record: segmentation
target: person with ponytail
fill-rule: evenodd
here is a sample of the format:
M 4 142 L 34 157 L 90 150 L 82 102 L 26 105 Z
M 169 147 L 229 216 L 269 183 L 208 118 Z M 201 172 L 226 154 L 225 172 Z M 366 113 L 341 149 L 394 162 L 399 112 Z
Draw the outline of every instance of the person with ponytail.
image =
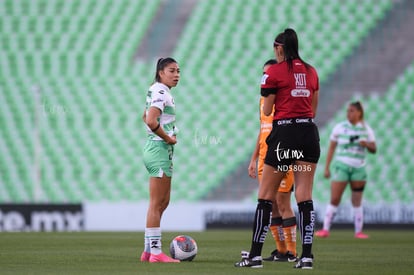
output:
M 294 189 L 294 182 L 293 171 L 290 169 L 280 183 L 279 188 L 274 190 L 275 192 L 272 209 L 272 215 L 270 228 L 276 247 L 268 258 L 263 258 L 264 261 L 287 262 L 294 262 L 297 260 L 296 253 L 296 236 L 297 226 L 295 214 L 291 206 L 291 195 Z M 257 178 L 259 184 L 261 183 L 264 163 L 267 150 L 266 140 L 270 133 L 272 127 L 273 115 L 265 116 L 262 109 L 264 100 L 264 97 L 260 97 L 259 108 L 260 127 L 255 148 L 252 155 L 250 163 L 248 167 L 248 173 L 251 178 Z M 268 68 L 272 65 L 277 63 L 277 59 L 270 59 L 263 65 L 263 74 L 265 74 Z M 242 251 L 242 257 L 247 257 L 248 251 Z
M 180 78 L 180 69 L 177 62 L 173 58 L 169 57 L 159 59 L 156 66 L 155 81 L 150 87 L 147 93 L 146 106 L 143 117 L 147 130 L 148 138 L 143 150 L 143 160 L 150 177 L 149 182 L 149 205 L 147 213 L 144 243 L 144 250 L 141 255 L 141 261 L 153 263 L 158 262 L 180 262 L 163 253 L 161 249 L 161 230 L 160 225 L 162 215 L 169 203 L 171 190 L 171 181 L 173 170 L 173 165 L 172 161 L 173 157 L 174 147 L 177 141 L 176 136 L 178 131 L 175 122 L 175 103 L 170 89 L 177 85 Z
M 288 171 L 292 169 L 295 181 L 295 196 L 298 206 L 299 217 L 298 224 L 300 230 L 302 246 L 302 253 L 294 267 L 302 269 L 313 269 L 313 258 L 312 249 L 315 219 L 312 197 L 313 181 L 316 168 L 320 155 L 319 134 L 314 120 L 317 110 L 319 90 L 319 83 L 317 71 L 299 56 L 299 44 L 296 32 L 292 28 L 288 28 L 277 36 L 273 43 L 273 49 L 278 63 L 270 66 L 263 76 L 261 84 L 261 94 L 264 98 L 263 111 L 264 115 L 270 115 L 274 109 L 272 130 L 266 141 L 268 148 L 264 163 L 262 179 L 258 193 L 258 201 L 254 218 L 251 246 L 248 258 L 244 258 L 239 262 L 235 263 L 235 267 L 245 267 L 258 268 L 263 267 L 261 254 L 264 241 L 270 225 L 274 190 L 278 189 L 281 181 Z
M 354 237 L 360 239 L 365 239 L 370 237 L 362 232 L 363 226 L 363 219 L 362 196 L 366 184 L 367 176 L 365 166 L 366 150 L 370 153 L 376 153 L 376 146 L 374 133 L 370 126 L 364 122 L 364 112 L 362 104 L 358 101 L 349 104 L 347 111 L 347 120 L 338 124 L 334 127 L 330 137 L 330 143 L 327 155 L 324 174 L 326 178 L 332 178 L 331 185 L 331 195 L 330 204 L 327 206 L 323 224 L 323 229 L 316 232 L 316 236 L 324 238 L 329 237 L 331 225 L 341 200 L 344 191 L 349 182 L 352 193 L 351 199 L 354 217 Z M 332 164 L 333 171 L 332 176 L 330 170 L 331 162 L 336 149 L 335 161 Z

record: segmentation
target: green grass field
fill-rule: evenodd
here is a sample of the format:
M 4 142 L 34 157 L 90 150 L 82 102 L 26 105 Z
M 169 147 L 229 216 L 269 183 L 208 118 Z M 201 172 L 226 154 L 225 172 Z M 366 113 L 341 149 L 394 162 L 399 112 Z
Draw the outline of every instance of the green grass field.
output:
M 314 248 L 315 261 L 313 270 L 299 270 L 293 269 L 293 263 L 285 263 L 265 262 L 263 269 L 237 268 L 233 267 L 233 263 L 239 260 L 240 249 L 249 249 L 251 231 L 247 230 L 210 230 L 205 232 L 182 232 L 195 238 L 198 244 L 199 252 L 193 262 L 184 262 L 177 264 L 157 264 L 141 263 L 138 259 L 143 247 L 143 233 L 121 233 L 117 232 L 99 233 L 0 233 L 0 274 L 227 274 L 295 274 L 299 273 L 334 274 L 414 274 L 414 233 L 409 230 L 376 230 L 366 231 L 372 238 L 365 240 L 354 240 L 352 230 L 334 230 L 329 239 L 315 239 Z M 169 242 L 178 232 L 163 232 L 163 251 L 168 252 Z M 273 239 L 269 235 L 266 241 L 263 255 L 267 256 L 274 247 Z

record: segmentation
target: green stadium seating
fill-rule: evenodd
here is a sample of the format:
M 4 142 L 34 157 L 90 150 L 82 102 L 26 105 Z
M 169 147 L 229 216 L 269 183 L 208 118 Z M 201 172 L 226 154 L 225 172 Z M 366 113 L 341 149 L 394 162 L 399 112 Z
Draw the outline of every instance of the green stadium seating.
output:
M 147 174 L 142 163 L 141 148 L 145 141 L 145 131 L 141 120 L 146 91 L 152 80 L 155 62 L 132 61 L 137 49 L 162 1 L 132 0 L 115 1 L 109 0 L 56 0 L 18 1 L 6 0 L 0 2 L 0 67 L 0 85 L 5 90 L 0 91 L 0 131 L 2 138 L 0 145 L 0 202 L 24 202 L 38 200 L 57 202 L 143 200 L 148 198 Z M 198 2 L 178 40 L 172 55 L 178 60 L 182 69 L 182 81 L 174 91 L 178 109 L 179 143 L 177 144 L 172 199 L 197 201 L 204 197 L 244 160 L 248 158 L 256 137 L 258 105 L 258 85 L 264 60 L 273 57 L 271 46 L 277 31 L 283 31 L 288 21 L 297 30 L 301 39 L 302 56 L 318 68 L 321 81 L 325 81 L 391 6 L 391 0 L 365 1 L 349 0 L 338 3 L 329 0 L 281 2 L 277 5 L 271 0 L 259 1 L 214 0 Z M 41 197 L 37 199 L 34 185 L 35 131 L 37 126 L 41 132 Z M 407 88 L 405 78 L 396 84 L 395 90 Z M 35 101 L 35 86 L 41 90 L 40 102 Z M 39 125 L 35 124 L 35 108 L 39 111 Z M 328 195 L 324 192 L 319 199 L 326 200 Z M 406 99 L 404 107 L 413 109 Z M 406 120 L 414 118 L 411 111 Z M 407 159 L 407 154 L 402 154 L 401 159 Z M 341 16 L 338 24 L 338 10 Z
M 136 90 L 145 90 L 144 85 L 131 78 L 139 75 L 131 68 L 131 60 L 135 53 L 137 43 L 145 33 L 160 1 L 96 1 L 83 1 L 4 1 L 0 3 L 1 18 L 0 22 L 2 54 L 0 59 L 2 66 L 1 77 L 2 87 L 1 132 L 5 142 L 1 144 L 2 166 L 0 201 L 30 201 L 35 199 L 32 174 L 34 154 L 34 130 L 35 106 L 39 112 L 42 147 L 42 177 L 41 188 L 44 194 L 41 200 L 52 201 L 75 201 L 104 199 L 141 198 L 129 190 L 125 191 L 124 184 L 136 183 L 145 179 L 144 173 L 137 178 L 133 170 L 137 171 L 142 164 L 138 161 L 142 127 L 136 123 L 136 105 L 141 110 L 142 97 L 136 98 Z M 34 101 L 34 85 L 41 88 L 42 97 L 38 103 Z M 116 182 L 119 173 L 124 175 L 120 182 Z M 130 172 L 119 171 L 125 166 L 129 168 Z M 118 188 L 123 191 L 123 196 L 119 196 Z M 125 165 L 125 161 L 136 167 Z M 105 128 L 104 133 L 100 133 L 101 128 Z

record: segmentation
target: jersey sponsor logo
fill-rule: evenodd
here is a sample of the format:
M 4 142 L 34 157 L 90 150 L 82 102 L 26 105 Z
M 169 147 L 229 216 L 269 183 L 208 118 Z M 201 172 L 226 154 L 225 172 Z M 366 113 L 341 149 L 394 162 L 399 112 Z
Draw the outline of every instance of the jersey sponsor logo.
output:
M 273 127 L 272 123 L 262 122 L 261 125 L 261 129 L 271 129 Z
M 294 121 L 297 123 L 309 123 L 314 120 L 307 118 L 298 118 Z
M 310 95 L 310 91 L 307 89 L 293 89 L 291 92 L 291 96 L 294 97 L 309 97 Z
M 159 102 L 163 102 L 163 100 L 159 98 L 158 99 L 154 99 L 152 102 L 152 104 Z
M 166 93 L 162 90 L 158 91 L 159 94 L 162 94 Z
M 279 120 L 277 121 L 277 125 L 280 125 L 293 124 L 293 123 L 292 119 L 287 119 L 283 120 Z
M 264 74 L 262 77 L 261 82 L 262 85 L 266 84 L 266 81 L 269 76 L 268 74 Z

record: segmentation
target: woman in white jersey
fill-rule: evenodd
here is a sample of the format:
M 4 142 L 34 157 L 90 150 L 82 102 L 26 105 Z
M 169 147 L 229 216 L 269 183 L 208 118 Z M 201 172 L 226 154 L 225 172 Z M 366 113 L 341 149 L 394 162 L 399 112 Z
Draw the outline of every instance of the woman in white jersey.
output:
M 376 146 L 374 133 L 370 126 L 365 123 L 363 119 L 364 113 L 362 105 L 359 101 L 349 104 L 347 111 L 347 120 L 336 125 L 333 130 L 330 137 L 330 144 L 327 155 L 324 176 L 329 179 L 332 175 L 331 190 L 331 199 L 330 203 L 327 207 L 324 219 L 323 229 L 316 232 L 316 236 L 328 238 L 330 232 L 330 228 L 340 202 L 343 192 L 349 182 L 352 192 L 351 200 L 353 207 L 355 231 L 355 238 L 365 239 L 369 237 L 362 232 L 363 224 L 363 217 L 362 198 L 367 176 L 365 167 L 366 163 L 365 161 L 366 151 L 372 153 L 376 153 Z M 336 149 L 336 154 L 334 162 L 332 166 L 333 172 L 331 176 L 330 165 Z
M 155 78 L 154 84 L 149 88 L 146 101 L 146 107 L 143 115 L 143 119 L 147 126 L 148 138 L 143 151 L 143 159 L 150 176 L 149 183 L 149 206 L 146 219 L 144 250 L 141 255 L 141 261 L 150 262 L 180 262 L 171 258 L 162 252 L 161 247 L 161 230 L 160 225 L 162 215 L 169 203 L 171 187 L 171 180 L 173 169 L 172 160 L 177 131 L 175 124 L 175 104 L 170 89 L 178 84 L 180 76 L 180 70 L 178 64 L 174 59 L 170 58 L 160 58 L 157 63 Z

